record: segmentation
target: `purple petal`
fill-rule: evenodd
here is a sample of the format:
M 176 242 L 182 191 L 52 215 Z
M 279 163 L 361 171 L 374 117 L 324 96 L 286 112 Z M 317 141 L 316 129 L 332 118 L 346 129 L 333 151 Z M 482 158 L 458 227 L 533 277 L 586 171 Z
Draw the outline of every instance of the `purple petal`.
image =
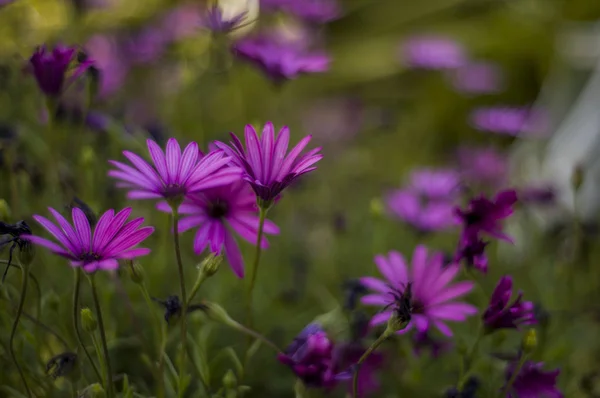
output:
M 149 152 L 157 170 L 164 182 L 167 182 L 169 176 L 165 156 L 161 148 L 155 142 L 151 140 L 147 140 L 147 144 Z
M 82 210 L 77 207 L 73 207 L 72 212 L 73 224 L 74 222 L 76 232 L 77 232 L 83 248 L 85 252 L 89 252 L 91 249 L 92 238 L 91 229 L 89 223 L 85 214 Z
M 243 258 L 237 243 L 232 235 L 229 231 L 225 231 L 224 238 L 225 253 L 232 269 L 235 274 L 240 278 L 244 278 L 244 263 Z

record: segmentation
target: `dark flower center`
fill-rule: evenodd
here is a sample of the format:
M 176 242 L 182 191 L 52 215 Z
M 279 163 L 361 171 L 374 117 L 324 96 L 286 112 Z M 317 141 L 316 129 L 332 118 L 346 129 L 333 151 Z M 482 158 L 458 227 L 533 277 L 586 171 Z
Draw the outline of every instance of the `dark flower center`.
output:
M 413 300 L 411 304 L 412 304 L 412 314 L 423 314 L 425 311 L 425 307 L 423 303 L 417 300 Z
M 178 184 L 169 184 L 165 186 L 163 193 L 166 198 L 171 198 L 179 196 L 183 194 L 184 194 L 182 187 Z
M 81 255 L 80 254 L 79 258 L 81 261 L 88 262 L 94 262 L 100 260 L 100 256 L 94 253 L 86 253 Z
M 478 212 L 469 212 L 464 215 L 464 220 L 467 226 L 468 225 L 475 225 L 479 223 L 483 218 L 482 214 Z
M 208 211 L 208 215 L 212 218 L 221 218 L 227 215 L 228 211 L 228 204 L 225 200 L 219 199 L 214 200 L 216 201 L 212 201 L 209 205 Z

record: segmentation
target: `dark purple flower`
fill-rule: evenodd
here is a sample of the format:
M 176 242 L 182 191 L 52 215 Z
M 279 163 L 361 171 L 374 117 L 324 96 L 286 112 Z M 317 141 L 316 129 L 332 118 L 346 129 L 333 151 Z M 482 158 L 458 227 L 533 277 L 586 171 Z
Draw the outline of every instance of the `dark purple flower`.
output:
M 218 5 L 212 5 L 214 6 L 208 7 L 202 19 L 202 25 L 213 32 L 218 33 L 227 33 L 237 29 L 248 13 L 243 12 L 230 18 L 224 17 L 222 10 Z
M 488 260 L 485 253 L 485 249 L 489 242 L 485 242 L 477 237 L 472 237 L 474 238 L 462 239 L 454 258 L 454 262 L 458 263 L 463 260 L 468 268 L 474 268 L 486 274 L 488 267 Z
M 455 70 L 450 72 L 450 77 L 453 85 L 457 91 L 470 94 L 489 94 L 498 92 L 503 88 L 502 73 L 500 67 L 495 64 L 487 62 L 477 62 L 464 65 Z
M 305 137 L 288 153 L 289 140 L 290 136 L 289 128 L 285 126 L 281 129 L 276 137 L 273 124 L 269 122 L 265 125 L 260 139 L 253 127 L 249 124 L 245 128 L 245 138 L 246 148 L 235 135 L 231 132 L 232 142 L 229 146 L 221 142 L 215 142 L 216 146 L 230 156 L 233 164 L 240 167 L 244 171 L 243 178 L 250 183 L 258 198 L 262 201 L 261 205 L 269 206 L 276 200 L 282 191 L 300 176 L 316 169 L 315 163 L 321 160 L 320 148 L 314 148 L 299 158 L 299 156 L 311 139 L 310 135 Z
M 297 376 L 307 387 L 314 387 L 331 388 L 335 386 L 339 380 L 336 376 L 334 368 L 333 353 L 334 346 L 320 325 L 314 323 L 307 325 L 287 348 L 284 354 L 278 354 L 278 360 L 282 363 L 290 367 Z
M 373 352 L 360 366 L 360 370 L 358 374 L 357 393 L 357 397 L 364 397 L 372 395 L 380 389 L 381 385 L 377 377 L 377 372 L 382 369 L 384 362 L 384 355 L 378 352 Z M 339 347 L 337 353 L 340 369 L 352 369 L 367 349 L 360 344 L 354 343 L 349 343 Z M 352 393 L 352 378 L 348 376 L 348 384 L 349 392 Z
M 560 369 L 546 372 L 542 368 L 544 364 L 527 361 L 520 370 L 510 389 L 507 393 L 506 398 L 562 398 L 565 396 L 557 389 L 557 379 L 560 373 Z M 506 375 L 506 380 L 511 380 L 516 364 L 512 364 L 507 368 Z
M 281 11 L 289 13 L 307 22 L 316 23 L 320 24 L 329 22 L 338 18 L 341 13 L 339 3 L 335 0 L 261 0 L 260 4 L 262 9 L 269 11 Z
M 293 79 L 302 74 L 324 72 L 329 69 L 330 57 L 323 52 L 311 52 L 307 49 L 294 43 L 287 43 L 282 41 L 281 38 L 274 38 L 264 34 L 256 36 L 245 38 L 240 41 L 233 46 L 233 50 L 236 55 L 252 63 L 258 67 L 273 80 L 279 83 L 285 80 Z
M 79 63 L 70 76 L 67 75 L 69 68 L 76 57 L 77 50 L 72 47 L 68 47 L 57 45 L 50 53 L 45 46 L 40 46 L 31 57 L 29 62 L 38 85 L 41 91 L 46 95 L 50 97 L 56 97 L 60 96 L 67 86 L 80 76 L 94 63 L 88 58 L 85 62 Z
M 547 205 L 555 203 L 556 199 L 556 190 L 551 186 L 540 186 L 538 187 L 532 187 L 524 188 L 520 190 L 519 195 L 520 200 L 524 203 L 538 205 Z
M 473 111 L 469 117 L 471 125 L 478 130 L 515 136 L 523 134 L 529 135 L 542 134 L 546 129 L 546 115 L 540 110 L 533 110 L 529 107 L 481 107 Z
M 454 40 L 445 37 L 433 36 L 419 36 L 408 39 L 402 46 L 401 57 L 404 63 L 411 67 L 417 68 L 437 70 L 458 68 L 466 64 L 467 58 L 464 48 Z
M 497 194 L 493 201 L 483 195 L 471 200 L 465 210 L 459 208 L 455 208 L 455 213 L 460 219 L 463 225 L 462 243 L 467 242 L 476 238 L 481 231 L 495 237 L 512 243 L 512 238 L 502 232 L 501 221 L 513 214 L 513 206 L 517 200 L 517 195 L 515 190 L 506 190 Z
M 511 303 L 513 281 L 510 276 L 505 276 L 501 278 L 493 292 L 488 307 L 483 315 L 483 320 L 487 331 L 490 332 L 500 329 L 517 329 L 522 325 L 536 324 L 534 314 L 534 303 L 522 300 L 523 293 L 519 291 L 516 299 Z

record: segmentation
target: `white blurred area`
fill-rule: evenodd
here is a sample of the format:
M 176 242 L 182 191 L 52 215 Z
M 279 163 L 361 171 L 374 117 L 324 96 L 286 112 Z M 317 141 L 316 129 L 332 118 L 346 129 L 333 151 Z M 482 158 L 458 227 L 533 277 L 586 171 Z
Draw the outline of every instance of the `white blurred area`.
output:
M 597 222 L 600 208 L 600 21 L 595 23 L 567 23 L 558 36 L 555 60 L 535 106 L 546 110 L 550 118 L 547 131 L 543 138 L 522 138 L 515 143 L 510 155 L 512 183 L 517 186 L 525 186 L 541 181 L 550 183 L 556 188 L 558 206 L 532 209 L 526 220 L 515 218 L 508 225 L 509 232 L 518 239 L 517 249 L 524 249 L 527 244 L 529 234 L 527 224 L 532 218 L 545 230 L 573 219 L 574 213 L 584 222 Z M 575 196 L 572 187 L 572 177 L 576 167 L 581 167 L 584 172 L 583 184 Z

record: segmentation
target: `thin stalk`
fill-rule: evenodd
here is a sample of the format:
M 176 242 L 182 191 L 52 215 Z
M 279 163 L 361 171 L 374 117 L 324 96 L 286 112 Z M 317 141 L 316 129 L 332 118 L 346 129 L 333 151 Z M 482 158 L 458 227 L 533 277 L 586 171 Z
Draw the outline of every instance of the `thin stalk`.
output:
M 264 336 L 259 333 L 244 326 L 236 322 L 238 325 L 233 326 L 235 330 L 237 330 L 245 334 L 250 337 L 260 341 L 264 343 L 279 353 L 282 353 L 282 350 L 274 343 L 269 340 Z
M 75 274 L 75 284 L 73 292 L 73 323 L 76 336 L 78 344 L 82 348 L 91 365 L 98 380 L 102 381 L 101 375 L 92 357 L 86 347 L 83 341 L 79 327 L 79 298 L 81 279 L 81 269 L 76 267 Z
M 157 352 L 158 360 L 157 370 L 158 386 L 157 398 L 162 398 L 165 396 L 164 373 L 164 349 L 166 338 L 162 324 L 162 322 L 157 315 L 149 293 L 144 282 L 140 282 L 139 285 L 147 305 L 152 315 L 156 330 L 155 332 L 160 339 L 160 341 Z
M 198 276 L 188 298 L 187 299 L 187 306 L 189 307 L 190 304 L 201 286 L 208 277 L 206 273 L 201 270 L 200 270 L 198 274 Z
M 112 374 L 105 329 L 99 300 L 96 287 L 94 275 L 89 278 L 91 286 L 93 298 L 97 315 L 98 321 L 98 325 L 100 332 L 101 339 L 105 362 L 107 375 L 106 384 L 107 398 L 113 398 L 113 389 Z
M 358 397 L 358 378 L 361 364 L 386 340 L 395 332 L 393 330 L 388 328 L 381 334 L 378 338 L 365 352 L 360 358 L 356 364 L 356 368 L 353 375 L 352 390 L 353 388 L 353 397 L 356 398 Z
M 185 388 L 184 387 L 186 362 L 187 346 L 187 307 L 185 279 L 183 264 L 181 257 L 178 226 L 179 222 L 179 215 L 177 209 L 174 208 L 172 212 L 174 243 L 176 257 L 180 282 L 182 309 L 180 320 L 181 324 L 181 346 L 179 360 L 178 398 L 183 397 Z
M 105 363 L 103 357 L 103 353 L 101 345 L 98 341 L 97 337 L 95 332 L 91 332 L 90 334 L 92 341 L 93 346 L 96 352 L 97 357 L 100 364 L 101 371 L 102 375 L 101 379 L 102 383 L 106 383 L 107 379 L 106 368 Z
M 26 297 L 28 280 L 29 271 L 28 267 L 21 266 L 22 274 L 22 284 L 20 298 L 15 318 L 12 327 L 9 340 L 9 348 L 10 354 L 15 365 L 18 371 L 23 383 L 28 396 L 29 398 L 33 397 L 26 380 L 25 375 L 17 360 L 14 350 L 14 339 L 19 322 L 23 309 Z
M 499 398 L 506 397 L 511 388 L 519 374 L 519 373 L 526 361 L 528 356 L 527 354 L 523 353 L 516 367 L 513 371 L 510 378 L 498 396 Z
M 63 345 L 65 349 L 69 349 L 69 346 L 65 339 L 62 337 L 54 330 L 50 327 L 45 324 L 36 317 L 30 315 L 24 311 L 23 310 L 22 315 L 22 316 L 27 319 L 40 328 L 44 330 L 48 333 L 52 335 Z
M 259 224 L 256 244 L 255 255 L 250 274 L 250 282 L 248 290 L 247 305 L 248 309 L 247 314 L 248 320 L 247 325 L 251 328 L 253 324 L 253 292 L 256 280 L 262 251 L 261 247 L 261 243 L 263 234 L 264 225 L 266 217 L 267 210 L 260 206 L 259 207 Z
M 462 389 L 468 378 L 470 371 L 475 359 L 475 355 L 478 351 L 479 345 L 484 335 L 484 330 L 483 326 L 480 326 L 475 340 L 469 351 L 467 352 L 466 356 L 462 359 L 460 369 L 460 376 L 458 384 L 458 388 Z

